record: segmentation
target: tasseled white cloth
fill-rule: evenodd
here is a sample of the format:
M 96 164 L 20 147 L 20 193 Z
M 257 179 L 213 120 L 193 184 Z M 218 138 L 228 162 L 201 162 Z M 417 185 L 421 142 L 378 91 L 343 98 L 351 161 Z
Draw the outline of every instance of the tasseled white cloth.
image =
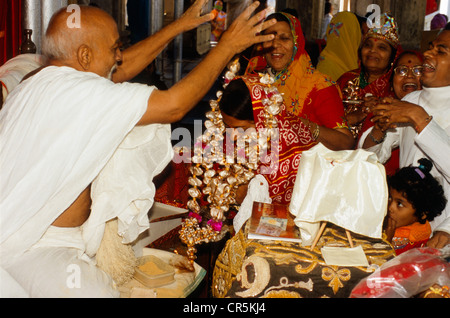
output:
M 137 260 L 131 245 L 140 234 L 150 227 L 148 212 L 154 203 L 153 199 L 156 191 L 153 180 L 156 175 L 162 172 L 171 159 L 173 153 L 170 141 L 170 127 L 154 125 L 145 127 L 137 127 L 130 133 L 100 174 L 94 181 L 92 185 L 92 215 L 83 227 L 83 236 L 86 243 L 86 253 L 91 257 L 96 256 L 98 266 L 110 275 L 118 285 L 122 285 L 132 278 Z
M 119 287 L 131 280 L 133 277 L 137 263 L 137 259 L 131 245 L 122 243 L 122 239 L 118 234 L 118 223 L 117 219 L 107 222 L 102 240 L 96 256 L 97 266 L 108 274 Z

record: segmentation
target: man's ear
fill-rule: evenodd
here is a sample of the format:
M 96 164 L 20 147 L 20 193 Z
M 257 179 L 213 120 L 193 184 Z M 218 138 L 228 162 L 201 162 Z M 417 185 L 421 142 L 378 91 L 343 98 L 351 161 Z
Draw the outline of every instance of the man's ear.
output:
M 77 55 L 77 59 L 79 64 L 85 72 L 89 70 L 92 59 L 92 51 L 90 47 L 84 44 L 78 48 Z

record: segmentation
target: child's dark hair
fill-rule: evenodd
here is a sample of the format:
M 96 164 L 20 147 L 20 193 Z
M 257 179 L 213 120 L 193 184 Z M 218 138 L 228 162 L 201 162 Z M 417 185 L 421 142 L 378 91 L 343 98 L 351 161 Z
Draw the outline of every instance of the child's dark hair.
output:
M 433 165 L 431 161 L 425 158 L 423 158 L 418 161 L 420 167 L 415 167 L 411 166 L 400 169 L 395 175 L 388 177 L 388 186 L 403 194 L 416 210 L 415 215 L 420 223 L 424 224 L 427 221 L 431 221 L 436 217 L 442 213 L 447 203 L 443 188 L 435 178 L 430 173 Z
M 219 102 L 219 106 L 222 111 L 229 116 L 236 118 L 240 120 L 246 120 L 253 121 L 254 117 L 251 96 L 248 88 L 244 81 L 240 77 L 230 82 L 226 89 L 224 91 L 221 99 Z

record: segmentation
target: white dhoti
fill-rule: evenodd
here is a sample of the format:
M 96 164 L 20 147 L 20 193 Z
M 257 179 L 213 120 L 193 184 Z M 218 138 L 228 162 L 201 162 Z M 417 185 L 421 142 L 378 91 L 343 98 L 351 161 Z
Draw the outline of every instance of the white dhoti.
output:
M 50 227 L 39 242 L 19 257 L 5 269 L 18 284 L 27 292 L 29 297 L 36 298 L 103 298 L 118 297 L 119 293 L 114 287 L 114 283 L 110 277 L 96 266 L 95 260 L 90 259 L 84 254 L 85 244 L 82 235 L 82 228 L 64 228 Z
M 0 114 L 0 213 L 0 256 L 1 274 L 16 283 L 32 297 L 102 297 L 117 296 L 110 278 L 95 266 L 95 257 L 104 233 L 106 221 L 118 219 L 119 234 L 125 244 L 131 243 L 150 226 L 147 214 L 152 205 L 155 192 L 153 178 L 163 170 L 173 157 L 170 125 L 154 125 L 135 127 L 147 109 L 149 97 L 154 88 L 145 85 L 125 83 L 116 84 L 93 73 L 79 72 L 69 67 L 48 67 L 24 82 L 10 94 Z M 81 229 L 61 229 L 50 226 L 79 196 L 91 184 L 91 216 Z M 78 281 L 77 272 L 81 275 Z

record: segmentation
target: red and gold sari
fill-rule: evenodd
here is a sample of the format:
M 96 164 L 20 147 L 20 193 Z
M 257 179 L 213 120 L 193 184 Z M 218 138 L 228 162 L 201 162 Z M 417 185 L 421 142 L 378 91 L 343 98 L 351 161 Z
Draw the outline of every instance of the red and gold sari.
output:
M 305 40 L 299 20 L 293 16 L 289 14 L 282 13 L 289 21 L 295 44 L 293 59 L 286 69 L 276 74 L 276 80 L 275 85 L 284 96 L 287 111 L 299 117 L 305 117 L 318 124 L 333 129 L 346 127 L 344 116 L 344 109 L 341 94 L 338 86 L 325 75 L 317 71 L 313 66 L 310 58 L 305 49 Z M 262 52 L 262 47 L 261 45 L 256 48 L 256 54 L 250 59 L 246 73 L 257 73 L 271 71 Z
M 277 150 L 270 149 L 266 155 L 272 158 L 266 162 L 267 157 L 263 157 L 259 166 L 258 173 L 263 174 L 269 185 L 270 196 L 273 203 L 286 204 L 290 202 L 302 152 L 311 148 L 317 144 L 312 138 L 309 128 L 296 116 L 286 110 L 284 103 L 281 107 L 281 112 L 276 117 L 278 128 L 278 140 L 271 143 L 272 148 L 278 146 Z M 249 90 L 253 107 L 254 119 L 257 132 L 269 127 L 266 124 L 266 115 L 262 101 L 267 97 L 264 89 L 264 85 L 260 83 L 260 76 L 247 76 L 241 77 L 246 84 Z M 265 170 L 271 173 L 262 172 Z

